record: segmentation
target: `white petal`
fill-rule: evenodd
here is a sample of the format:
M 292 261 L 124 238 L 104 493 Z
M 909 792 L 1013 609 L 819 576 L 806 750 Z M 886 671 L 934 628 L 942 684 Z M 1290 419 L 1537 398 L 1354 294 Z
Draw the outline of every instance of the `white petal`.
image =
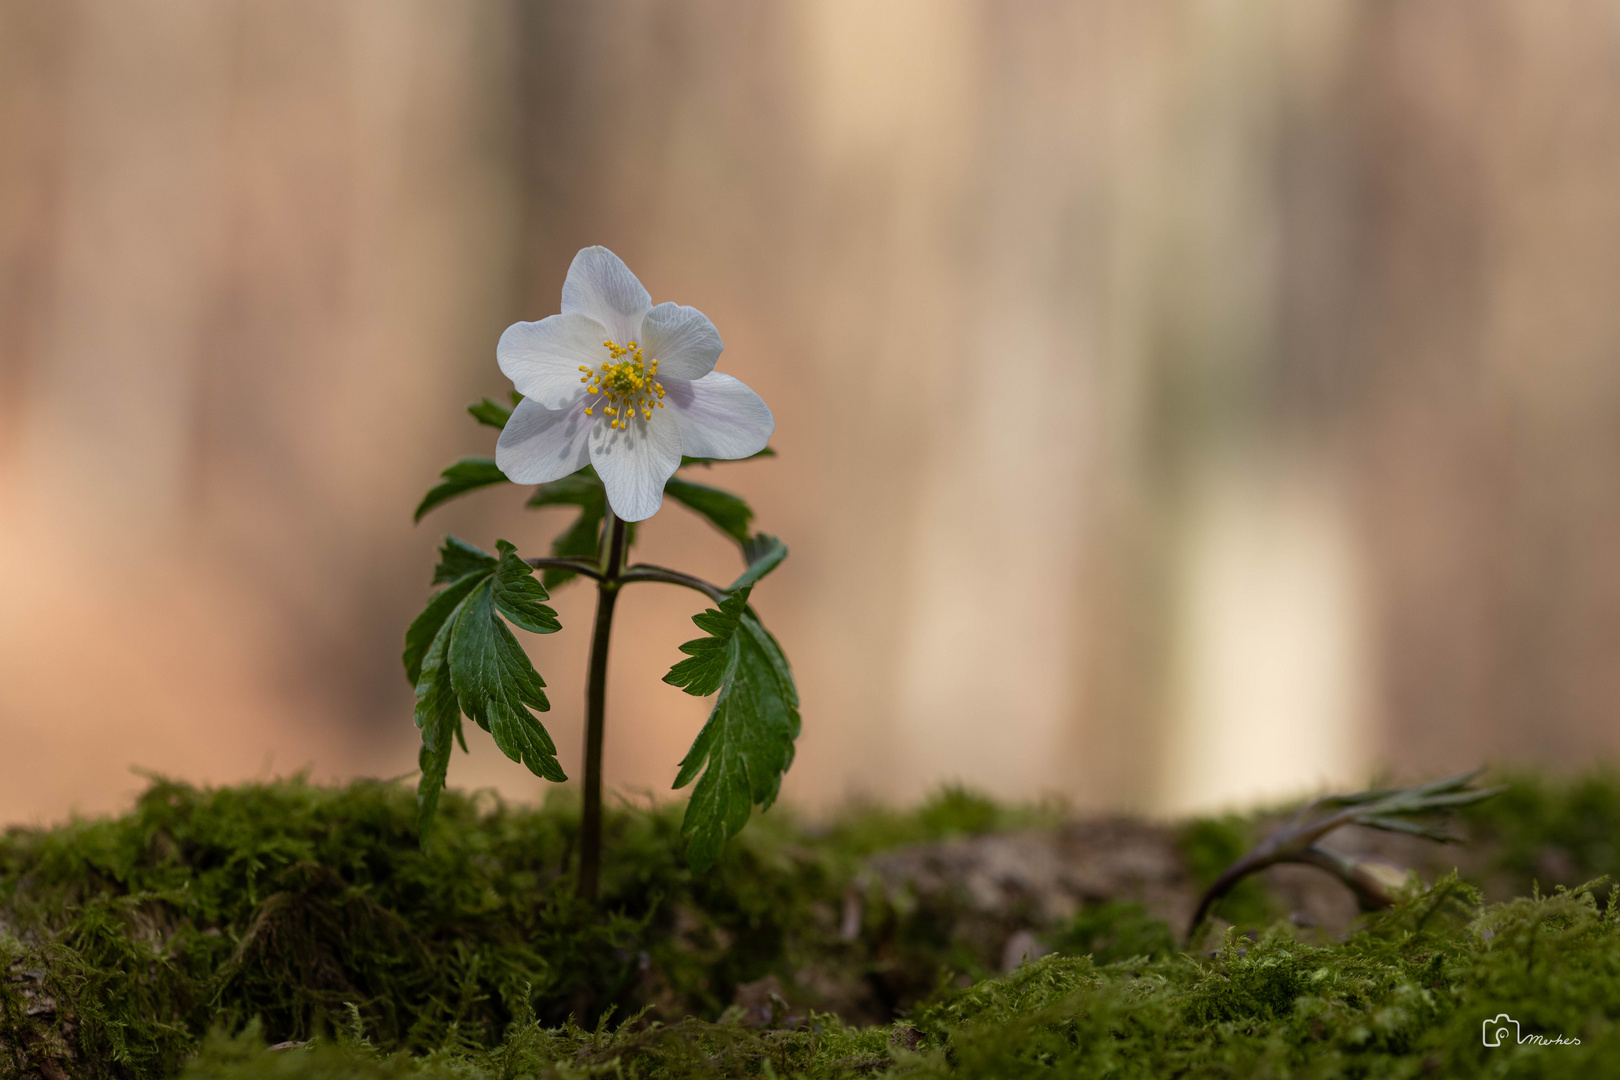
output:
M 603 345 L 609 331 L 599 322 L 582 313 L 554 315 L 540 321 L 514 323 L 503 333 L 497 347 L 497 357 L 500 368 L 522 394 L 549 408 L 562 408 L 579 399 L 585 393 L 579 366 L 595 368 L 610 357 Z
M 729 459 L 747 457 L 764 448 L 774 430 L 774 418 L 763 400 L 742 382 L 727 374 L 712 372 L 702 378 L 691 382 L 673 379 L 666 383 L 666 403 L 674 410 L 681 437 L 681 452 L 689 456 Z
M 620 258 L 604 247 L 583 248 L 575 257 L 568 272 L 562 291 L 561 309 L 563 313 L 580 313 L 595 319 L 607 329 L 606 337 L 622 345 L 635 338 L 645 315 L 652 306 L 649 294 Z
M 681 454 L 680 434 L 675 420 L 666 410 L 654 410 L 652 420 L 633 419 L 626 428 L 614 430 L 605 422 L 596 423 L 589 437 L 590 458 L 605 487 L 608 501 L 616 515 L 625 521 L 639 521 L 652 516 L 660 507 L 665 483 L 679 466 Z
M 667 302 L 653 307 L 644 318 L 637 340 L 649 360 L 656 358 L 659 363 L 659 375 L 695 381 L 712 371 L 723 348 L 720 336 L 713 324 L 703 313 L 694 308 Z
M 528 484 L 546 483 L 567 476 L 590 463 L 588 437 L 593 426 L 592 419 L 584 415 L 582 402 L 560 409 L 549 409 L 532 398 L 526 398 L 518 403 L 498 439 L 496 451 L 496 464 L 511 481 Z

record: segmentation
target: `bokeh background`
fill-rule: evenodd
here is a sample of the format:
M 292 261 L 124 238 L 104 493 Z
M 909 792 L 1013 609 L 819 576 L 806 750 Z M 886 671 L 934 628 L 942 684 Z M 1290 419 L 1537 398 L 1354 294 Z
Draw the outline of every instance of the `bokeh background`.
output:
M 796 666 L 806 722 L 787 797 L 810 808 L 858 798 L 906 801 L 954 778 L 1010 798 L 1060 793 L 1080 807 L 1165 814 L 1495 761 L 1583 767 L 1620 749 L 1620 3 L 1608 0 L 842 0 L 524 3 L 513 0 L 0 0 L 0 820 L 47 820 L 120 806 L 144 783 L 131 767 L 215 783 L 307 769 L 318 779 L 410 773 L 416 736 L 398 656 L 403 628 L 423 601 L 440 533 L 542 549 L 566 518 L 521 510 L 516 491 L 475 494 L 413 528 L 410 511 L 442 465 L 493 444 L 462 407 L 505 390 L 493 345 L 507 323 L 552 314 L 573 251 L 600 242 L 622 254 L 654 295 L 701 307 L 726 337 L 722 366 L 760 391 L 778 415 L 777 459 L 723 468 L 794 554 L 757 598 Z M 693 594 L 647 585 L 627 594 L 610 678 L 609 781 L 660 798 L 707 707 L 658 681 L 692 631 Z M 528 642 L 556 702 L 546 719 L 572 772 L 578 768 L 589 591 L 559 592 L 564 633 Z M 736 552 L 707 526 L 668 507 L 644 531 L 643 556 L 728 580 Z M 533 799 L 540 785 L 480 738 L 450 779 Z

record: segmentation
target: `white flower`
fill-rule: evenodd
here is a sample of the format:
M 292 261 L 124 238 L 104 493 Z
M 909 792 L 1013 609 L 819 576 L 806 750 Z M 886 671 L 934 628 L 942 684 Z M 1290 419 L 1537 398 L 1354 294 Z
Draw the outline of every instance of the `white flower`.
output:
M 774 429 L 774 417 L 760 397 L 736 378 L 712 370 L 724 346 L 711 320 L 695 309 L 667 302 L 654 306 L 647 291 L 617 256 L 599 245 L 581 250 L 572 262 L 562 290 L 562 313 L 534 322 L 512 324 L 503 334 L 496 349 L 500 367 L 523 396 L 498 439 L 496 463 L 511 481 L 533 485 L 559 479 L 591 463 L 601 478 L 613 513 L 629 522 L 652 517 L 661 505 L 664 485 L 679 465 L 682 455 L 726 459 L 746 457 L 764 448 Z

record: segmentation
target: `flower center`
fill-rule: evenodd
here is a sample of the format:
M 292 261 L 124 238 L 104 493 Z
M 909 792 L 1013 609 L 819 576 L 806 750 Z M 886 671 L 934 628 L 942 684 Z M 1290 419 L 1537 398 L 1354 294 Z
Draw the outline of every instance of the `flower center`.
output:
M 639 412 L 644 420 L 651 420 L 653 408 L 664 408 L 665 388 L 656 381 L 659 360 L 646 361 L 641 347 L 633 340 L 622 346 L 609 339 L 602 344 L 610 351 L 611 361 L 604 361 L 596 371 L 584 365 L 579 366 L 588 395 L 597 399 L 584 409 L 585 416 L 593 416 L 598 406 L 609 419 L 610 428 L 625 428 L 630 418 Z

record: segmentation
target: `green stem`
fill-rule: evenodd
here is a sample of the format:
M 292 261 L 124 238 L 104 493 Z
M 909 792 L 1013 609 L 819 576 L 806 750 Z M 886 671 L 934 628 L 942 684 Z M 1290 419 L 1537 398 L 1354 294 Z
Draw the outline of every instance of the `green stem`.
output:
M 620 582 L 627 583 L 645 581 L 680 585 L 703 593 L 718 604 L 729 595 L 726 590 L 694 576 L 651 564 L 636 564 L 623 571 L 620 577 Z
M 578 895 L 593 905 L 599 897 L 602 818 L 602 767 L 607 665 L 613 612 L 621 582 L 620 577 L 625 551 L 625 523 L 609 509 L 606 516 L 599 568 L 598 599 L 588 671 L 584 793 L 581 839 L 581 854 Z
M 602 573 L 597 563 L 593 560 L 566 558 L 528 558 L 524 562 L 537 569 L 558 569 L 585 576 L 595 580 L 601 580 Z

